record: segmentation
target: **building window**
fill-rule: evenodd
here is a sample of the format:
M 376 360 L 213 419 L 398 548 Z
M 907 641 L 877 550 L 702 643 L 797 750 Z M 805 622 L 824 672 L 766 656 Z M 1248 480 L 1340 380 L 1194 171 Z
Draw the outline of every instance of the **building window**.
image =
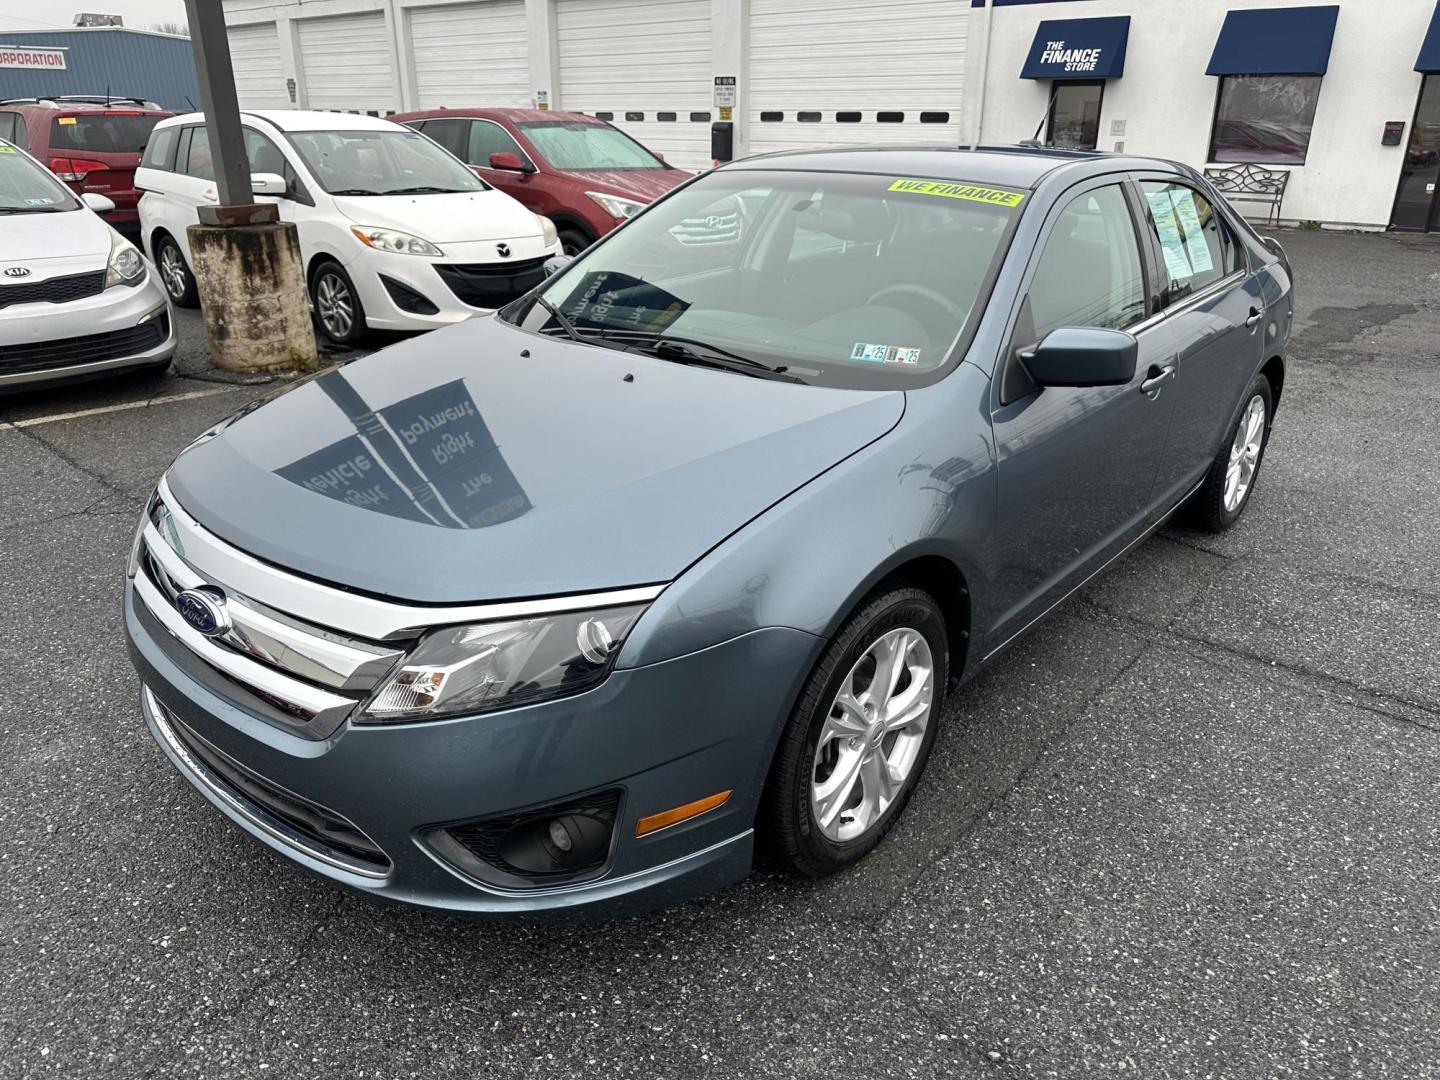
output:
M 1222 76 L 1220 85 L 1209 156 L 1211 162 L 1303 165 L 1305 161 L 1322 77 L 1315 75 L 1265 75 L 1261 76 Z
M 1104 86 L 1104 80 L 1056 80 L 1052 93 L 1047 122 L 1048 127 L 1047 142 L 1050 146 L 1094 150 L 1098 145 L 1100 117 Z

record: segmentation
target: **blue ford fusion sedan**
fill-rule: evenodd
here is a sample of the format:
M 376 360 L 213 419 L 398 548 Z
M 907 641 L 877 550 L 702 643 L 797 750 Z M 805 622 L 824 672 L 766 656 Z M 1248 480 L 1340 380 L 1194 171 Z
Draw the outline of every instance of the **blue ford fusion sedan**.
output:
M 496 314 L 410 341 L 287 389 L 203 433 L 165 473 L 138 526 L 125 589 L 125 621 L 148 727 L 178 770 L 234 823 L 304 866 L 358 889 L 418 905 L 497 914 L 584 908 L 617 913 L 676 901 L 746 876 L 757 853 L 802 875 L 823 875 L 853 864 L 886 835 L 920 781 L 948 696 L 1069 595 L 1180 510 L 1211 531 L 1233 526 L 1250 501 L 1281 392 L 1293 298 L 1289 264 L 1188 167 L 1134 157 L 987 149 L 815 151 L 747 159 L 701 176 L 661 200 Z M 469 272 L 503 279 L 537 269 L 498 258 Z

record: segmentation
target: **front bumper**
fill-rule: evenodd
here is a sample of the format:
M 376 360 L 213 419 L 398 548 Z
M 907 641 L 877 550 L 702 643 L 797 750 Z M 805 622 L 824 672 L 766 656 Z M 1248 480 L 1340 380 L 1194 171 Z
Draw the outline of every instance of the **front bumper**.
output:
M 175 766 L 223 813 L 269 846 L 321 874 L 377 896 L 429 907 L 499 915 L 582 909 L 619 915 L 672 904 L 743 878 L 750 870 L 753 820 L 775 743 L 819 642 L 803 632 L 778 628 L 757 631 L 693 654 L 642 668 L 617 670 L 598 688 L 575 697 L 478 717 L 389 726 L 343 724 L 332 736 L 317 742 L 283 730 L 233 702 L 222 679 L 176 663 L 171 649 L 137 612 L 133 585 L 126 584 L 125 621 L 131 656 L 145 686 L 142 703 L 150 729 Z M 477 880 L 450 863 L 422 837 L 433 827 L 564 801 L 578 795 L 610 788 L 622 790 L 614 840 L 603 872 L 580 885 L 507 890 Z M 166 732 L 166 712 L 192 733 L 268 782 L 343 816 L 383 851 L 389 865 L 377 872 L 359 872 L 290 837 L 224 793 Z M 635 824 L 641 818 L 725 789 L 735 792 L 722 807 L 678 825 L 638 838 Z
M 52 382 L 162 363 L 173 356 L 178 342 L 169 303 L 153 271 L 147 269 L 146 279 L 138 286 L 109 288 L 94 296 L 66 303 L 41 303 L 16 305 L 0 310 L 0 389 Z
M 436 258 L 365 249 L 345 266 L 364 305 L 367 324 L 374 329 L 409 331 L 433 329 L 490 313 L 520 293 L 490 304 L 468 303 L 457 294 L 451 281 L 441 274 L 441 267 L 480 266 L 497 268 L 535 262 L 561 253 L 559 243 L 545 247 L 539 237 L 503 241 L 511 253 L 501 258 L 496 241 L 443 244 L 444 256 Z M 434 311 L 419 312 L 400 306 L 392 289 L 385 288 L 384 277 L 423 298 Z

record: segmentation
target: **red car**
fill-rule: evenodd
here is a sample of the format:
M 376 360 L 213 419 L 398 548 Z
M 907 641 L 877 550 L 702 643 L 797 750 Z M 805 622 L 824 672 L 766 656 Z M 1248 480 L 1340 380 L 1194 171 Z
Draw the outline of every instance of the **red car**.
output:
M 137 206 L 141 193 L 134 188 L 134 175 L 152 128 L 160 120 L 173 114 L 136 99 L 111 98 L 109 104 L 81 98 L 53 97 L 0 100 L 0 137 L 13 143 L 46 165 L 78 195 L 88 192 L 103 195 L 115 203 L 115 210 L 101 215 L 116 228 L 139 231 Z
M 691 177 L 691 173 L 675 168 L 613 125 L 585 114 L 524 109 L 467 109 L 461 108 L 407 113 L 389 117 L 424 133 L 471 166 L 480 177 L 533 211 L 555 221 L 565 253 L 574 255 L 645 206 Z

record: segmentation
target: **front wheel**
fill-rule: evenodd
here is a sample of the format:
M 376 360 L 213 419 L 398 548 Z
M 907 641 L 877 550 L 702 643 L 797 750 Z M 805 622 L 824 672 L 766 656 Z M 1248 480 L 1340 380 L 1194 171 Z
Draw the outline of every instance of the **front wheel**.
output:
M 758 839 L 770 860 L 801 874 L 817 878 L 852 865 L 872 849 L 892 827 L 916 787 L 933 744 L 944 699 L 948 666 L 947 639 L 943 618 L 933 598 L 917 588 L 896 588 L 870 598 L 846 623 L 817 664 L 781 739 L 762 803 Z
M 1273 393 L 1268 379 L 1261 375 L 1256 377 L 1246 392 L 1245 403 L 1195 497 L 1194 517 L 1198 526 L 1210 532 L 1221 532 L 1231 527 L 1241 516 L 1253 492 L 1268 441 L 1273 407 Z
M 325 337 L 335 344 L 347 347 L 356 347 L 362 341 L 367 331 L 366 321 L 360 299 L 349 276 L 339 264 L 327 261 L 320 264 L 311 273 L 310 282 L 311 301 L 316 321 Z
M 573 257 L 579 254 L 589 246 L 591 241 L 585 234 L 574 228 L 562 228 L 559 232 L 559 238 L 562 248 L 562 253 L 567 256 Z

